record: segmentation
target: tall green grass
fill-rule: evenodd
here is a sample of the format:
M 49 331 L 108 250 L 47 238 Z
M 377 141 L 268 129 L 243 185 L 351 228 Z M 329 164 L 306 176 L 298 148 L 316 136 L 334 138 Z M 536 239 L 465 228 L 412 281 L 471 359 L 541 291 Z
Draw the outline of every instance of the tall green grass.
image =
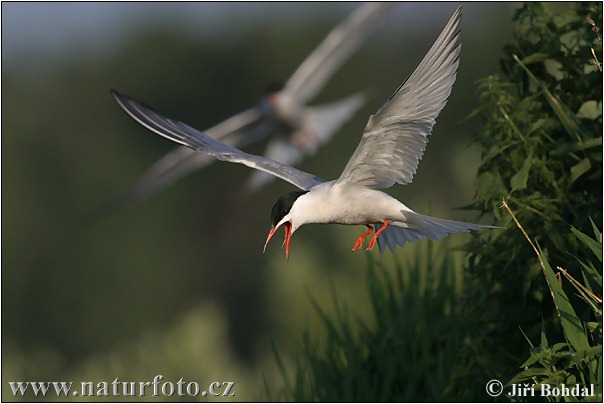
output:
M 574 228 L 570 229 L 593 255 L 585 258 L 574 258 L 582 265 L 581 280 L 576 279 L 560 266 L 554 271 L 548 259 L 548 254 L 534 244 L 530 237 L 504 201 L 504 205 L 525 237 L 539 259 L 548 288 L 563 330 L 564 340 L 553 344 L 549 343 L 545 327 L 541 329 L 540 343 L 537 347 L 529 340 L 531 356 L 520 366 L 523 370 L 509 380 L 508 385 L 533 381 L 536 390 L 540 390 L 543 385 L 556 386 L 574 386 L 578 384 L 594 390 L 595 396 L 585 397 L 584 401 L 602 402 L 602 233 L 592 221 L 594 239 Z M 574 287 L 574 292 L 583 301 L 573 306 L 562 286 L 564 280 Z M 586 306 L 592 312 L 594 321 L 583 321 L 577 312 L 586 308 L 581 306 Z M 597 269 L 591 260 L 595 258 L 600 263 Z M 550 401 L 561 401 L 555 397 L 549 397 Z M 571 396 L 570 401 L 576 401 Z
M 459 304 L 459 294 L 462 290 L 460 266 L 452 254 L 447 252 L 446 243 L 437 245 L 426 242 L 419 244 L 418 253 L 395 262 L 392 268 L 368 254 L 366 280 L 372 311 L 371 319 L 363 320 L 354 314 L 354 310 L 342 303 L 337 296 L 337 288 L 333 290 L 334 315 L 329 316 L 322 307 L 315 305 L 327 334 L 321 341 L 314 341 L 307 331 L 303 336 L 296 360 L 296 375 L 288 375 L 285 366 L 280 367 L 287 382 L 283 398 L 295 401 L 417 401 L 445 399 L 456 359 L 455 353 L 464 337 L 464 331 L 459 319 L 462 315 Z
M 509 385 L 518 382 L 540 384 L 594 386 L 596 395 L 587 400 L 602 401 L 602 196 L 602 43 L 598 28 L 602 22 L 602 3 L 571 3 L 554 13 L 538 2 L 521 5 L 514 16 L 514 38 L 503 50 L 501 74 L 490 76 L 478 82 L 479 105 L 472 115 L 484 120 L 473 141 L 484 149 L 477 177 L 477 194 L 469 208 L 481 211 L 485 222 L 507 227 L 505 231 L 479 232 L 469 241 L 461 280 L 459 267 L 453 264 L 444 243 L 438 243 L 439 254 L 429 242 L 417 259 L 388 267 L 380 262 L 368 261 L 367 280 L 375 320 L 360 320 L 335 298 L 336 316 L 327 316 L 321 307 L 316 307 L 328 332 L 323 341 L 313 341 L 308 333 L 304 335 L 296 358 L 297 370 L 291 377 L 281 368 L 287 382 L 284 397 L 291 400 L 364 401 L 459 401 L 510 400 L 503 395 L 495 399 L 486 394 L 485 384 L 493 378 Z M 548 400 L 576 400 L 572 397 L 549 397 Z
M 487 222 L 495 221 L 509 229 L 504 232 L 491 232 L 475 238 L 468 246 L 470 264 L 466 272 L 468 288 L 463 304 L 468 312 L 466 319 L 469 344 L 462 350 L 458 370 L 457 397 L 470 399 L 483 382 L 482 378 L 512 380 L 531 355 L 531 347 L 526 340 L 539 341 L 544 331 L 550 341 L 565 342 L 567 337 L 557 301 L 552 299 L 551 280 L 544 277 L 543 256 L 575 279 L 583 279 L 582 266 L 573 256 L 587 262 L 592 252 L 570 226 L 585 234 L 593 232 L 591 218 L 597 223 L 602 223 L 602 73 L 594 57 L 602 53 L 602 41 L 587 20 L 602 22 L 602 3 L 572 3 L 553 13 L 542 3 L 527 3 L 519 7 L 514 17 L 514 38 L 503 50 L 501 73 L 487 77 L 478 83 L 480 103 L 474 114 L 484 121 L 473 140 L 484 149 L 477 179 L 477 194 L 470 208 L 481 210 Z M 598 316 L 586 306 L 572 283 L 564 281 L 561 288 L 580 320 L 587 323 L 597 322 Z M 504 199 L 534 243 L 540 246 L 541 252 L 537 255 L 509 214 L 501 208 Z

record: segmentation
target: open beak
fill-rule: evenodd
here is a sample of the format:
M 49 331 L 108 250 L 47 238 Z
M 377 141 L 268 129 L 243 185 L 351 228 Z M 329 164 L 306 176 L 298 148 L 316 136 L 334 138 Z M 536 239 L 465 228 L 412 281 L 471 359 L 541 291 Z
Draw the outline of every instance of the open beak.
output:
M 284 244 L 286 248 L 286 261 L 288 261 L 289 257 L 290 242 L 292 234 L 291 231 L 292 226 L 290 221 L 284 223 L 285 237 L 282 248 Z M 278 230 L 279 226 L 271 226 L 263 251 L 264 254 L 268 243 L 276 231 Z

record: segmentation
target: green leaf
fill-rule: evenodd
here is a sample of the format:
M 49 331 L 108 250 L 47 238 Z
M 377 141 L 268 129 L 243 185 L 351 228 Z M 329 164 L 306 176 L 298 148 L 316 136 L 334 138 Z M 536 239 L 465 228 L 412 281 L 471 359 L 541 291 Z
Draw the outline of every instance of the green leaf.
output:
M 568 344 L 566 343 L 557 343 L 553 345 L 552 350 L 553 352 L 557 352 L 563 348 L 568 347 Z
M 572 142 L 560 143 L 557 149 L 550 152 L 550 155 L 555 156 L 563 155 L 563 154 L 580 151 L 595 147 L 601 148 L 602 144 L 602 136 L 597 138 L 590 139 L 580 142 Z
M 586 158 L 570 168 L 571 174 L 569 181 L 570 184 L 574 183 L 576 180 L 591 169 L 591 164 L 590 159 Z
M 529 134 L 534 132 L 544 126 L 548 121 L 548 120 L 544 118 L 539 118 L 541 119 L 537 119 L 531 126 L 530 131 L 529 129 Z
M 487 161 L 498 155 L 513 145 L 499 146 L 501 145 L 496 145 L 492 147 L 484 154 L 483 159 L 483 161 Z
M 519 373 L 510 380 L 505 386 L 509 386 L 515 383 L 525 380 L 530 379 L 537 376 L 549 376 L 552 372 L 548 369 L 540 367 L 536 368 L 534 367 L 523 371 Z
M 545 333 L 543 321 L 543 319 L 542 318 L 542 322 L 541 339 L 541 349 L 543 350 L 547 349 L 549 344 L 548 343 L 547 337 Z
M 514 60 L 521 66 L 531 79 L 541 90 L 544 94 L 548 102 L 568 134 L 574 136 L 580 143 L 582 140 L 585 136 L 584 132 L 578 123 L 575 116 L 570 109 L 551 93 L 546 85 L 534 75 L 516 55 L 513 55 Z
M 597 226 L 594 222 L 592 218 L 590 216 L 590 222 L 591 222 L 595 237 L 596 241 L 602 242 L 602 234 L 600 230 L 599 230 Z
M 580 353 L 577 353 L 576 357 L 579 361 L 580 360 L 588 359 L 592 357 L 596 357 L 600 355 L 602 351 L 602 345 L 597 345 L 592 347 L 591 347 L 585 351 Z
M 575 235 L 578 238 L 588 247 L 589 247 L 596 256 L 601 263 L 602 261 L 602 244 L 601 244 L 595 240 L 578 230 L 571 226 L 571 230 Z
M 547 59 L 543 62 L 547 72 L 558 80 L 558 81 L 562 79 L 564 75 L 562 67 L 562 64 L 556 60 L 552 59 Z
M 576 115 L 579 118 L 584 118 L 594 120 L 602 116 L 602 101 L 590 100 L 583 103 L 579 109 Z
M 560 285 L 556 276 L 539 245 L 537 244 L 539 251 L 539 255 L 543 264 L 544 273 L 556 307 L 565 336 L 576 352 L 580 352 L 585 351 L 590 348 L 585 331 L 582 324 L 572 306 L 566 294 Z
M 544 352 L 539 352 L 531 355 L 531 356 L 519 367 L 524 369 L 525 368 L 532 365 L 540 360 L 545 358 L 545 356 L 546 356 Z
M 588 329 L 590 332 L 594 332 L 599 326 L 599 323 L 595 322 L 587 322 L 586 325 Z
M 599 290 L 602 288 L 602 276 L 595 268 L 591 262 L 587 264 L 581 260 L 576 257 L 575 258 L 580 264 L 584 270 L 583 274 L 585 279 L 589 280 L 585 282 L 586 286 L 593 292 L 592 283 L 597 284 Z
M 523 59 L 523 63 L 528 64 L 526 65 L 535 63 L 542 62 L 549 58 L 549 54 L 545 53 L 535 53 L 528 56 Z
M 520 170 L 510 179 L 510 184 L 513 190 L 521 190 L 526 188 L 532 161 L 532 150 L 529 154 Z

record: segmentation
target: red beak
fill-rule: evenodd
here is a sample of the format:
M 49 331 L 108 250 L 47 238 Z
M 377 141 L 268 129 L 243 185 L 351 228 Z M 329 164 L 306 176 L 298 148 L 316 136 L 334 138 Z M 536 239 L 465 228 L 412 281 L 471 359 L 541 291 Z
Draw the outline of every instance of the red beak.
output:
M 291 231 L 292 227 L 291 222 L 285 222 L 284 225 L 285 234 L 285 238 L 282 246 L 282 248 L 284 244 L 286 248 L 286 260 L 287 262 L 289 258 L 289 254 L 291 235 Z M 279 228 L 275 226 L 271 226 L 264 248 L 263 253 L 266 249 L 266 247 L 268 243 L 274 234 L 278 229 Z

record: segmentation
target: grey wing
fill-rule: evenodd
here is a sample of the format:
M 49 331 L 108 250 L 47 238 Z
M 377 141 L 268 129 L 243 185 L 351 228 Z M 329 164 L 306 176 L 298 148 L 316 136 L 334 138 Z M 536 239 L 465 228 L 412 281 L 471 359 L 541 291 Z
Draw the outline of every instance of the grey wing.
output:
M 304 123 L 288 136 L 274 136 L 268 143 L 264 156 L 289 165 L 295 165 L 301 162 L 305 156 L 313 155 L 321 145 L 329 142 L 333 136 L 354 114 L 365 103 L 365 98 L 360 92 L 341 100 L 320 106 L 306 108 Z M 251 176 L 245 187 L 252 191 L 256 191 L 272 181 L 275 178 L 263 172 L 256 171 Z
M 145 198 L 154 193 L 160 191 L 194 171 L 201 169 L 214 162 L 213 158 L 198 153 L 188 148 L 178 147 L 156 162 L 131 189 L 125 195 L 135 196 L 134 201 Z M 240 147 L 242 142 L 250 143 L 259 140 L 269 134 L 274 126 L 259 107 L 254 107 L 235 115 L 205 131 L 206 134 L 216 139 L 220 139 L 230 145 Z
M 366 98 L 363 94 L 358 93 L 340 100 L 326 104 L 307 108 L 306 123 L 310 131 L 314 134 L 314 138 L 310 142 L 302 140 L 298 141 L 295 133 L 292 137 L 293 142 L 304 144 L 306 153 L 314 153 L 318 147 L 330 141 L 335 133 L 347 122 L 351 119 L 358 110 L 364 105 Z
M 217 161 L 214 157 L 200 153 L 185 147 L 178 147 L 164 156 L 151 166 L 139 179 L 120 194 L 102 204 L 87 216 L 91 219 L 99 218 L 130 205 L 145 199 L 165 189 L 186 176 Z M 248 143 L 254 142 L 268 135 L 274 127 L 274 123 L 258 106 L 242 112 L 209 129 L 207 133 L 216 138 L 220 138 L 224 142 L 233 146 L 241 147 Z
M 276 161 L 246 153 L 211 137 L 179 121 L 166 117 L 143 104 L 112 89 L 112 94 L 118 103 L 129 115 L 143 126 L 159 135 L 182 145 L 212 156 L 220 160 L 242 164 L 252 168 L 267 172 L 292 184 L 303 190 L 308 190 L 324 181 L 317 177 Z
M 105 214 L 147 198 L 165 189 L 186 176 L 215 162 L 215 158 L 184 147 L 177 147 L 150 167 L 137 182 L 132 185 L 121 194 L 109 201 L 100 208 Z M 274 126 L 272 120 L 261 114 L 259 108 L 253 108 L 232 117 L 205 132 L 215 138 L 220 138 L 223 142 L 235 147 L 241 147 L 259 140 L 269 134 Z
M 125 191 L 104 203 L 88 216 L 91 218 L 99 218 L 137 202 L 145 199 L 155 193 L 161 191 L 193 171 L 194 171 L 205 165 L 209 165 L 215 161 L 213 157 L 196 152 L 188 148 L 179 147 L 169 153 L 157 162 L 134 184 L 128 187 Z
M 300 100 L 301 103 L 306 103 L 316 96 L 336 70 L 360 47 L 369 33 L 371 28 L 375 27 L 380 18 L 396 5 L 394 3 L 366 3 L 360 7 L 343 22 L 335 28 L 299 67 L 288 81 L 283 91 Z
M 217 139 L 221 139 L 228 135 L 238 131 L 245 130 L 249 128 L 253 129 L 253 125 L 256 125 L 259 120 L 264 117 L 264 115 L 259 107 L 253 107 L 225 120 L 222 122 L 205 131 L 206 134 Z M 268 134 L 269 130 L 265 132 Z
M 291 143 L 290 139 L 288 139 L 281 137 L 273 137 L 268 144 L 264 154 L 265 157 L 281 162 L 285 164 L 294 165 L 303 160 L 304 156 L 303 152 Z M 258 171 L 254 171 L 251 175 L 246 184 L 246 188 L 251 191 L 257 191 L 272 181 L 275 177 L 264 172 Z
M 341 184 L 364 186 L 372 188 L 387 188 L 395 183 L 406 184 L 411 182 L 421 159 L 436 119 L 446 103 L 456 76 L 461 45 L 459 39 L 461 12 L 459 5 L 440 35 L 415 70 L 374 115 L 370 117 L 360 142 L 337 182 Z

